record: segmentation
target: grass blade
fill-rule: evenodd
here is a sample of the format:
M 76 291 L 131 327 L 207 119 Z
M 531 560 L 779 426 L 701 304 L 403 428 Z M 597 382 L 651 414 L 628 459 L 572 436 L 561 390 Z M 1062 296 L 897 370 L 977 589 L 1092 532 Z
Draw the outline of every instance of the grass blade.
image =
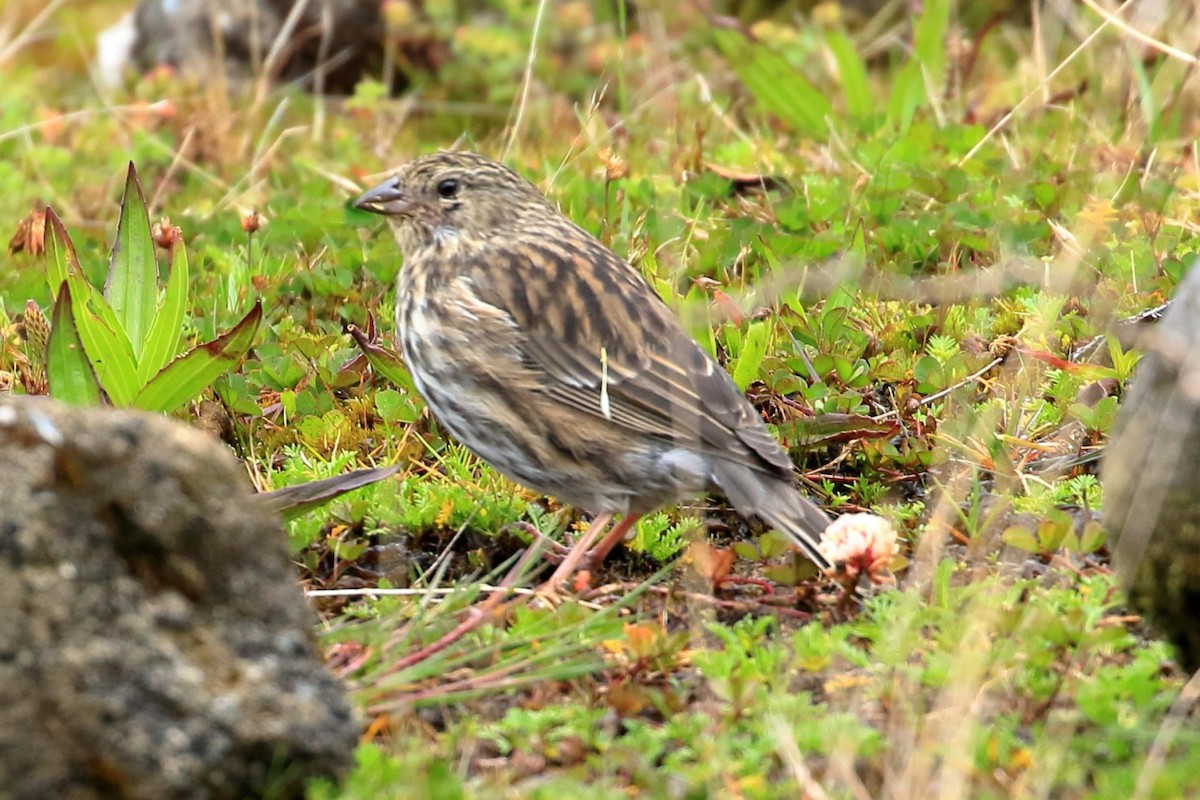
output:
M 888 109 L 889 116 L 901 129 L 909 126 L 916 111 L 928 102 L 927 86 L 938 87 L 943 85 L 946 66 L 945 38 L 949 22 L 949 0 L 930 0 L 924 4 L 924 10 L 914 29 L 913 57 L 901 70 L 895 81 Z
M 731 67 L 762 107 L 803 135 L 819 138 L 827 133 L 827 119 L 832 107 L 823 94 L 819 91 L 783 57 L 762 44 L 750 40 L 738 30 L 718 28 L 712 32 L 717 45 Z
M 871 93 L 866 66 L 849 36 L 841 28 L 826 32 L 826 43 L 835 58 L 848 112 L 859 122 L 870 120 L 876 114 L 876 105 Z

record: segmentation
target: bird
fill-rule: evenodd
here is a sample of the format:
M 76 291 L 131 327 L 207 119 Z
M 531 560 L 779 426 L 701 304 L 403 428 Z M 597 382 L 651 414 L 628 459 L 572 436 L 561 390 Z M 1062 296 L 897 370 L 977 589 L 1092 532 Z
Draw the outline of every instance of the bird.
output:
M 563 214 L 534 184 L 503 164 L 471 151 L 443 151 L 415 157 L 352 202 L 356 208 L 387 217 L 401 252 L 395 315 L 398 342 L 415 386 L 438 421 L 454 438 L 511 480 L 593 515 L 586 532 L 571 546 L 546 585 L 555 588 L 581 566 L 598 566 L 644 514 L 716 490 L 742 514 L 762 517 L 824 571 L 832 567 L 817 545 L 830 518 L 797 488 L 792 461 L 725 369 L 686 332 L 674 312 L 635 268 Z

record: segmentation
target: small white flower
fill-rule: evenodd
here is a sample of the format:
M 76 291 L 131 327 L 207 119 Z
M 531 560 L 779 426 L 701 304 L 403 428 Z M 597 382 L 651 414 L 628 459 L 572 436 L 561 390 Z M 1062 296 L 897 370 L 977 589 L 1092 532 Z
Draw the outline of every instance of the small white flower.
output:
M 849 577 L 855 578 L 864 571 L 872 581 L 877 583 L 881 581 L 891 562 L 899 551 L 896 532 L 888 521 L 880 516 L 868 513 L 856 513 L 841 516 L 831 523 L 821 535 L 819 549 L 824 556 Z

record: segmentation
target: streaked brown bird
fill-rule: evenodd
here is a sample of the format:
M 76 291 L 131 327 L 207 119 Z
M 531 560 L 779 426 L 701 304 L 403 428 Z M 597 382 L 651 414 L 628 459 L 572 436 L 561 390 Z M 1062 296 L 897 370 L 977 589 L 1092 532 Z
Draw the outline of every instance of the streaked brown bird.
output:
M 511 479 L 595 515 L 591 524 L 547 583 L 556 588 L 586 556 L 591 565 L 599 564 L 644 513 L 711 490 L 720 490 L 742 514 L 756 513 L 780 530 L 822 569 L 831 566 L 817 549 L 817 537 L 830 520 L 795 487 L 792 462 L 727 373 L 684 330 L 670 309 L 635 269 L 566 217 L 533 185 L 506 166 L 476 154 L 456 151 L 425 155 L 399 168 L 393 176 L 356 199 L 355 207 L 388 216 L 404 258 L 398 282 L 396 322 L 402 350 L 415 384 L 436 417 L 457 439 Z M 616 514 L 622 517 L 589 553 L 588 549 Z

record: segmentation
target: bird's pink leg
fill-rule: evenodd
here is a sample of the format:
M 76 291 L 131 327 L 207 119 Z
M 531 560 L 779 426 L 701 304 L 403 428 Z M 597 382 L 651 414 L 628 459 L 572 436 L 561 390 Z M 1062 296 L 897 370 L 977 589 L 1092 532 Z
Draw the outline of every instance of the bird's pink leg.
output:
M 613 514 L 610 512 L 597 515 L 593 520 L 584 534 L 570 549 L 568 553 L 548 580 L 543 584 L 542 589 L 548 592 L 555 592 L 558 588 L 575 570 L 587 553 L 593 542 L 600 534 L 605 526 L 611 521 Z
M 532 544 L 543 548 L 542 559 L 552 564 L 560 564 L 570 551 L 570 547 L 552 539 L 528 522 L 519 521 L 510 524 L 533 539 Z
M 596 567 L 603 563 L 612 549 L 625 538 L 627 533 L 642 515 L 628 514 L 615 524 L 608 533 L 587 555 L 584 563 L 591 568 Z

